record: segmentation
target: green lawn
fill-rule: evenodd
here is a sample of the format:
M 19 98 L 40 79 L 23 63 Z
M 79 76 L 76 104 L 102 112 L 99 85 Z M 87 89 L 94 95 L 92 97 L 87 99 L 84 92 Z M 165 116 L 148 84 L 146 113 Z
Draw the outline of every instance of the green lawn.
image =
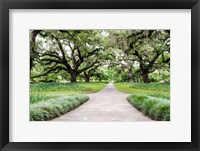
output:
M 146 115 L 150 117 L 151 119 L 161 121 L 169 121 L 170 119 L 170 84 L 168 83 L 116 83 L 115 86 L 119 91 L 132 94 L 127 99 L 131 104 Z
M 122 92 L 133 94 L 143 94 L 152 96 L 162 98 L 170 99 L 170 84 L 168 83 L 117 83 L 115 84 L 114 84 L 117 89 Z
M 92 93 L 97 92 L 104 88 L 106 85 L 106 83 L 33 83 L 35 84 L 31 84 L 30 99 L 30 120 L 33 121 L 43 121 L 50 120 L 61 115 L 66 113 L 74 109 L 89 99 L 90 98 L 84 94 L 88 93 Z
M 97 83 L 37 83 L 31 84 L 31 94 L 39 93 L 46 94 L 84 94 L 97 92 L 104 88 L 107 84 L 105 83 L 101 83 L 95 82 Z

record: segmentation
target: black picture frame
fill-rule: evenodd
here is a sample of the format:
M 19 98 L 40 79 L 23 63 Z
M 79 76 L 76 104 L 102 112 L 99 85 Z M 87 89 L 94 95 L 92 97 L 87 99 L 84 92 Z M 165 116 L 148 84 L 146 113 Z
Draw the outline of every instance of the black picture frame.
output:
M 84 150 L 135 150 L 150 151 L 148 150 L 179 151 L 200 151 L 200 104 L 199 100 L 200 96 L 198 92 L 200 84 L 199 78 L 200 72 L 200 52 L 199 54 L 200 46 L 200 4 L 199 0 L 94 0 L 96 1 L 88 0 L 60 0 L 56 1 L 50 0 L 0 0 L 0 70 L 0 139 L 0 148 L 5 151 L 10 150 L 14 151 L 17 150 L 64 150 L 73 150 L 75 151 Z M 95 142 L 93 143 L 89 142 L 85 143 L 81 142 L 70 142 L 63 143 L 59 142 L 48 143 L 46 142 L 42 143 L 36 142 L 32 143 L 28 142 L 9 142 L 9 72 L 9 9 L 191 9 L 191 46 L 192 53 L 191 70 L 191 90 L 192 98 L 191 96 L 192 104 L 191 112 L 192 118 L 191 126 L 192 128 L 191 135 L 192 137 L 191 142 L 165 142 L 161 143 L 157 142 L 139 142 L 135 143 L 125 142 Z

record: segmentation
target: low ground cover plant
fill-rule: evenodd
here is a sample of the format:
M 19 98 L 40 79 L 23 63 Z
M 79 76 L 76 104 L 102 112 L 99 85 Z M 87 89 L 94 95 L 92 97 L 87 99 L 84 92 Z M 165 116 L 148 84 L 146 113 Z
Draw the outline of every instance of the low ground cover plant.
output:
M 50 98 L 47 96 L 40 97 L 40 95 L 38 98 L 42 99 L 36 103 L 33 101 L 30 105 L 30 120 L 33 121 L 45 121 L 50 120 L 56 117 L 58 117 L 74 109 L 80 105 L 88 100 L 89 98 L 88 96 L 79 94 L 80 95 L 74 94 L 75 95 L 69 94 L 71 95 L 62 95 L 50 96 L 53 98 Z M 44 98 L 47 97 L 46 99 Z
M 143 113 L 151 118 L 151 119 L 161 121 L 169 121 L 170 119 L 170 104 L 169 100 L 161 98 L 153 97 L 145 95 L 132 95 L 127 98 L 130 103 L 139 110 Z
M 83 94 L 87 93 L 91 93 L 99 91 L 105 87 L 107 83 L 33 83 L 35 84 L 31 84 L 30 105 L 30 120 L 33 121 L 43 121 L 50 120 L 54 118 L 62 115 L 76 108 L 83 103 L 89 99 L 89 97 Z
M 169 121 L 170 119 L 170 84 L 168 83 L 119 83 L 115 84 L 115 86 L 119 91 L 127 93 L 131 93 L 133 95 L 130 95 L 127 99 L 131 104 L 143 113 L 151 118 L 151 119 L 161 121 Z

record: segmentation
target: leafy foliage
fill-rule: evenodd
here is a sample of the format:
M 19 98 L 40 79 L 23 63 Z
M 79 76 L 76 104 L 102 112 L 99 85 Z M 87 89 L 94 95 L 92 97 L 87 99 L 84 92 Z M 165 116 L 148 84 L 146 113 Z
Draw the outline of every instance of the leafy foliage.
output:
M 96 92 L 100 90 L 106 86 L 106 83 L 33 83 L 35 84 L 31 84 L 30 107 L 30 117 L 31 121 L 43 121 L 50 120 L 61 115 L 66 113 L 74 109 L 89 99 L 89 97 L 85 95 L 81 94 L 83 93 L 87 93 Z
M 114 85 L 120 91 L 128 93 L 133 93 L 127 99 L 131 104 L 146 115 L 153 119 L 154 120 L 165 121 L 169 121 L 170 119 L 170 91 L 170 87 L 169 83 L 118 83 Z
M 82 103 L 82 99 L 79 98 L 79 95 L 73 96 L 68 94 L 92 93 L 100 90 L 107 84 L 103 83 L 89 83 L 92 82 L 106 82 L 110 81 L 121 82 L 120 84 L 115 84 L 115 85 L 119 91 L 135 94 L 129 98 L 134 105 L 154 119 L 167 120 L 169 119 L 168 113 L 169 107 L 167 101 L 163 104 L 163 100 L 169 100 L 170 96 L 169 92 L 170 82 L 170 30 L 32 30 L 30 33 L 30 67 L 31 89 L 31 118 L 34 120 L 47 120 L 60 115 L 74 108 Z M 84 81 L 88 83 L 80 83 L 80 81 Z M 83 97 L 83 101 L 87 98 Z M 132 82 L 130 83 L 123 83 L 125 82 Z
M 84 95 L 62 95 L 50 96 L 53 98 L 49 99 L 49 96 L 43 96 L 45 95 L 39 96 L 35 95 L 31 98 L 37 97 L 37 99 L 39 98 L 38 102 L 30 105 L 30 120 L 33 121 L 45 121 L 50 120 L 61 115 L 66 113 L 74 109 L 89 99 L 88 96 Z M 36 99 L 31 99 L 34 100 Z
M 30 35 L 31 39 L 30 43 L 31 65 L 31 78 L 32 82 L 47 81 L 66 81 L 75 82 L 81 78 L 88 82 L 92 79 L 100 80 L 114 80 L 118 82 L 142 82 L 147 83 L 151 82 L 166 81 L 170 80 L 169 70 L 170 66 L 170 31 L 166 30 L 33 30 Z M 115 73 L 115 77 L 109 77 L 110 70 Z
M 162 99 L 145 95 L 132 95 L 127 98 L 130 103 L 135 107 L 146 115 L 150 117 L 155 120 L 162 121 L 169 121 L 170 119 L 170 101 L 162 98 Z

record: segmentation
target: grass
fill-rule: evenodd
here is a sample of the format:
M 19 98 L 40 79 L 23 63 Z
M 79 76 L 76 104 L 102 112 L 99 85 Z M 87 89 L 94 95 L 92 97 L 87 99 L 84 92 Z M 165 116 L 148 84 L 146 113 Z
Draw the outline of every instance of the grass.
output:
M 83 94 L 88 93 L 92 93 L 97 92 L 102 89 L 106 86 L 106 83 L 33 83 L 35 84 L 31 84 L 30 99 L 30 120 L 33 121 L 47 121 L 64 114 L 76 108 L 83 103 L 89 99 L 89 97 Z
M 33 83 L 35 84 L 31 84 L 31 94 L 37 93 L 48 94 L 81 94 L 92 93 L 97 92 L 104 88 L 106 85 L 106 83 Z
M 59 95 L 45 94 L 38 94 L 34 93 L 36 94 L 31 94 L 30 99 L 30 103 L 32 104 L 42 101 L 46 101 L 50 99 L 55 99 L 59 97 L 61 95 L 57 94 Z
M 89 99 L 89 97 L 85 95 L 79 95 L 76 94 L 72 95 L 62 95 L 50 96 L 53 98 L 49 99 L 49 96 L 37 96 L 37 98 L 43 99 L 37 102 L 37 104 L 34 100 L 30 106 L 30 120 L 33 121 L 45 121 L 50 120 L 54 118 L 64 114 L 74 109 Z M 33 98 L 36 97 L 35 95 Z
M 155 97 L 170 99 L 170 84 L 168 83 L 116 83 L 115 86 L 119 91 L 127 93 L 136 94 L 140 94 L 149 95 Z
M 116 83 L 115 86 L 119 91 L 127 93 L 131 93 L 133 95 L 130 95 L 127 99 L 132 105 L 149 117 L 154 120 L 165 121 L 169 121 L 170 119 L 170 84 L 168 83 Z
M 170 104 L 169 100 L 161 98 L 151 97 L 152 96 L 138 95 L 132 95 L 127 98 L 130 103 L 135 107 L 146 115 L 150 117 L 151 119 L 161 121 L 170 121 Z

